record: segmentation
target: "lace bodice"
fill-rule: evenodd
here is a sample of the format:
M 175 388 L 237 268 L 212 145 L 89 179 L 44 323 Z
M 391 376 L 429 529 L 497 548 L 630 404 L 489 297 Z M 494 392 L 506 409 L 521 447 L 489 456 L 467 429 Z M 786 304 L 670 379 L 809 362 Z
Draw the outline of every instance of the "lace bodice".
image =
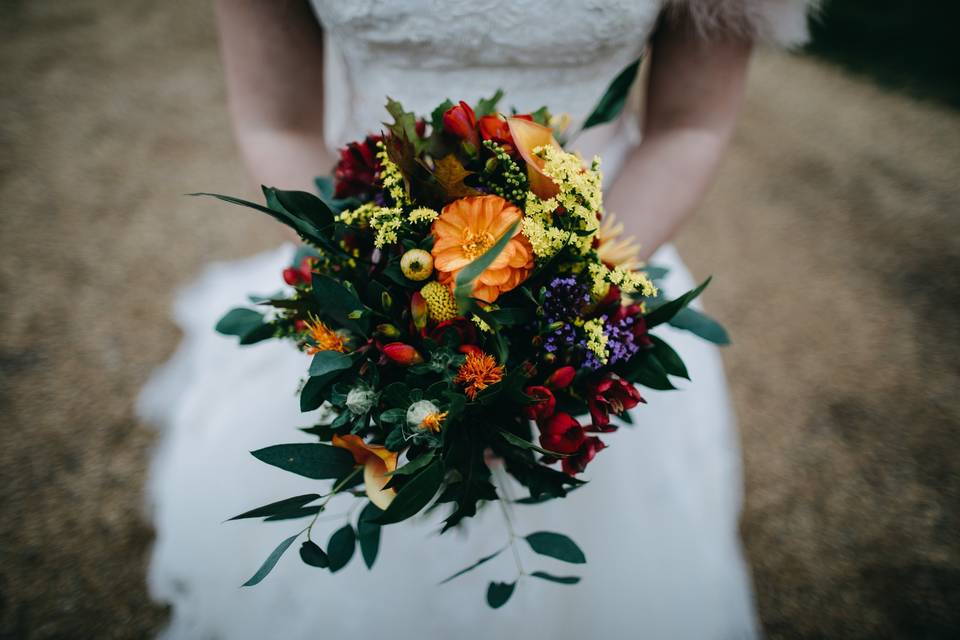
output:
M 387 95 L 400 101 L 407 109 L 426 114 L 445 99 L 474 101 L 502 88 L 507 94 L 501 105 L 528 112 L 546 104 L 552 111 L 568 113 L 575 123 L 586 116 L 615 74 L 641 53 L 666 3 L 692 5 L 698 0 L 375 0 L 314 0 L 314 8 L 327 34 L 325 116 L 328 143 L 337 147 L 374 129 L 386 116 L 383 106 Z M 731 7 L 736 6 L 743 20 L 752 20 L 758 35 L 787 42 L 803 38 L 803 0 L 699 0 L 700 4 L 713 3 L 708 10 L 690 9 L 708 23 L 722 24 Z M 585 155 L 603 151 L 606 173 L 613 171 L 624 153 L 639 139 L 635 114 L 628 108 L 619 122 L 592 130 L 576 144 Z

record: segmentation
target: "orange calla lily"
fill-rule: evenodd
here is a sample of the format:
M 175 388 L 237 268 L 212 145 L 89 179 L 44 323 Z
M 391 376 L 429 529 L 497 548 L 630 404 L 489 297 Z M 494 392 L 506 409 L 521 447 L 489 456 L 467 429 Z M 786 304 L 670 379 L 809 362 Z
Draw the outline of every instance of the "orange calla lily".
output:
M 367 444 L 358 435 L 350 434 L 344 436 L 334 435 L 331 442 L 333 446 L 339 447 L 347 450 L 352 454 L 357 464 L 362 464 L 364 468 L 364 480 L 366 492 L 372 503 L 383 511 L 391 504 L 397 492 L 393 489 L 383 489 L 388 481 L 386 474 L 395 471 L 397 465 L 398 453 L 387 450 L 384 446 Z
M 546 175 L 542 171 L 544 160 L 535 156 L 532 151 L 538 147 L 551 145 L 560 150 L 560 145 L 555 139 L 550 128 L 529 120 L 514 117 L 507 120 L 511 136 L 518 151 L 526 163 L 530 188 L 533 193 L 542 199 L 548 199 L 556 195 L 558 191 L 557 185 Z

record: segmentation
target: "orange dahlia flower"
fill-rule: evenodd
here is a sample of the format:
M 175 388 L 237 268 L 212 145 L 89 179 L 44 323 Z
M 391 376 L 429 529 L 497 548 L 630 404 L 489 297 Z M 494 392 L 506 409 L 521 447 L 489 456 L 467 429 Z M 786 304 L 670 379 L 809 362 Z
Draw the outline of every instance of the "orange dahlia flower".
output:
M 435 242 L 432 252 L 439 282 L 451 287 L 460 271 L 472 261 L 482 255 L 501 238 L 513 223 L 521 220 L 522 212 L 518 208 L 499 196 L 488 195 L 461 198 L 447 205 L 431 227 Z M 513 289 L 526 279 L 534 265 L 534 256 L 530 243 L 522 234 L 518 225 L 511 240 L 488 268 L 476 279 L 472 297 L 488 303 L 494 302 L 500 294 Z

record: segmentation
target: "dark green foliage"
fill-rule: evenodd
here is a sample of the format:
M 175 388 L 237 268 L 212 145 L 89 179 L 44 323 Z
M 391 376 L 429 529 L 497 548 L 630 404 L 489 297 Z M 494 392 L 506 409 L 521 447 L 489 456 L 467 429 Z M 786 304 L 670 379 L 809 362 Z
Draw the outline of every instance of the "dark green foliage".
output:
M 242 345 L 252 344 L 274 337 L 274 327 L 265 321 L 264 315 L 250 309 L 240 308 L 234 308 L 222 317 L 215 327 L 216 332 L 226 335 L 238 336 Z
M 577 576 L 554 576 L 548 573 L 541 571 L 535 571 L 530 574 L 531 576 L 556 583 L 570 585 L 577 584 L 581 578 Z
M 436 460 L 411 479 L 399 490 L 397 495 L 386 510 L 372 520 L 381 525 L 396 523 L 411 517 L 423 509 L 436 494 L 443 480 L 444 472 L 443 466 L 440 460 Z
M 303 562 L 311 566 L 322 568 L 326 568 L 330 566 L 330 561 L 328 556 L 321 547 L 312 541 L 308 540 L 302 543 L 300 550 L 300 555 Z
M 716 321 L 702 312 L 692 308 L 687 307 L 680 310 L 669 322 L 671 326 L 689 331 L 701 338 L 718 345 L 730 345 L 730 339 L 726 330 Z
M 536 532 L 525 537 L 531 548 L 537 553 L 570 563 L 581 564 L 586 563 L 586 558 L 578 546 L 568 537 L 562 534 L 551 532 Z
M 356 547 L 356 534 L 352 526 L 348 524 L 342 527 L 333 533 L 327 545 L 327 556 L 329 560 L 329 568 L 331 572 L 336 572 L 343 568 L 347 565 L 354 554 Z
M 254 575 L 241 586 L 253 586 L 259 583 L 273 570 L 280 558 L 300 534 L 300 532 L 282 541 L 271 553 Z
M 450 576 L 439 583 L 441 585 L 451 581 L 456 578 L 469 572 L 492 559 L 496 557 L 508 547 L 504 547 L 489 555 L 483 557 L 474 563 Z
M 271 503 L 251 510 L 230 518 L 232 520 L 266 517 L 289 513 L 297 510 L 312 501 L 320 497 L 320 494 L 304 494 L 306 495 L 297 496 Z
M 384 512 L 371 502 L 368 502 L 360 514 L 357 529 L 361 552 L 364 562 L 368 568 L 372 568 L 378 554 L 381 531 L 381 525 L 375 522 Z
M 504 605 L 512 595 L 515 589 L 516 582 L 509 583 L 491 582 L 488 587 L 486 596 L 487 602 L 490 607 L 495 609 Z
M 340 478 L 351 472 L 354 466 L 353 456 L 346 450 L 319 443 L 295 443 L 275 445 L 251 452 L 257 458 L 266 463 L 299 475 L 315 479 L 329 479 Z
M 622 70 L 611 83 L 582 126 L 582 130 L 614 120 L 622 112 L 631 87 L 637 75 L 641 60 L 639 58 Z

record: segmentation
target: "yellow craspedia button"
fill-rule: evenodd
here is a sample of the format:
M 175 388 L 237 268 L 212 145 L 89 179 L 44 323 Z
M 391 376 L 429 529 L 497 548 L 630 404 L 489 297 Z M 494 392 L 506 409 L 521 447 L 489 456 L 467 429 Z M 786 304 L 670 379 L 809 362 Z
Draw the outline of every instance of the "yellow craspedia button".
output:
M 427 279 L 433 273 L 433 258 L 430 253 L 422 249 L 412 249 L 405 252 L 401 258 L 400 264 L 403 275 L 410 280 L 419 281 Z
M 435 322 L 441 322 L 458 317 L 457 308 L 455 300 L 448 288 L 438 282 L 434 281 L 425 285 L 420 291 L 427 303 L 429 318 Z

